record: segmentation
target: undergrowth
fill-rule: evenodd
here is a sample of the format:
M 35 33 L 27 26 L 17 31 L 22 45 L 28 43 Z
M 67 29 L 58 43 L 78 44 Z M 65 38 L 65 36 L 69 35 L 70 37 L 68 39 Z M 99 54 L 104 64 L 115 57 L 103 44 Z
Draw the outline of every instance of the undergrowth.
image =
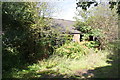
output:
M 57 51 L 54 53 L 60 56 L 62 56 L 73 59 L 78 59 L 83 56 L 90 53 L 89 49 L 85 46 L 84 45 L 72 42 L 68 43 L 66 43 L 66 44 L 55 50 Z M 94 51 L 93 52 L 94 54 Z
M 71 44 L 66 44 L 59 48 L 58 48 L 56 52 L 60 52 L 61 53 L 57 53 L 51 56 L 47 59 L 42 59 L 44 60 L 38 61 L 38 62 L 31 65 L 27 66 L 28 67 L 22 70 L 14 69 L 13 72 L 12 77 L 15 78 L 27 78 L 25 79 L 29 78 L 50 77 L 48 78 L 53 77 L 61 77 L 68 78 L 72 76 L 74 76 L 74 74 L 75 74 L 77 70 L 88 69 L 93 69 L 97 67 L 106 66 L 111 64 L 106 63 L 107 59 L 107 55 L 110 54 L 108 51 L 97 51 L 97 54 L 94 50 L 87 48 L 88 53 L 84 51 L 85 49 L 81 48 L 84 46 L 79 44 L 73 43 L 69 43 Z M 73 58 L 72 54 L 73 52 L 74 56 Z M 64 54 L 64 56 L 60 55 L 63 54 Z M 69 52 L 65 51 L 68 50 Z M 65 56 L 66 54 L 68 57 Z M 77 58 L 77 59 L 75 58 L 76 56 Z M 8 78 L 10 77 L 8 76 L 7 76 Z M 62 49 L 67 49 L 65 50 Z M 69 53 L 69 57 L 68 55 Z M 80 51 L 77 51 L 78 50 Z M 78 56 L 80 57 L 77 57 Z

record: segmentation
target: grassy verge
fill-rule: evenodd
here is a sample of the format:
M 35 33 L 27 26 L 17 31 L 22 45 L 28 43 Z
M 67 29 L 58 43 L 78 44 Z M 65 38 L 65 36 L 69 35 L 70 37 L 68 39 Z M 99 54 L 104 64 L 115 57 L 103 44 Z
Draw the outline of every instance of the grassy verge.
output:
M 78 74 L 78 72 L 82 73 L 86 73 L 89 70 L 93 70 L 97 68 L 107 66 L 112 66 L 106 61 L 108 60 L 107 56 L 111 54 L 110 53 L 109 51 L 97 51 L 97 53 L 93 50 L 95 49 L 90 49 L 89 52 L 90 50 L 89 54 L 81 55 L 80 56 L 82 57 L 77 58 L 77 59 L 69 57 L 63 56 L 62 56 L 55 54 L 51 56 L 47 59 L 42 60 L 37 63 L 35 63 L 26 67 L 26 68 L 21 70 L 15 69 L 13 69 L 11 74 L 12 76 L 12 78 L 26 78 L 24 79 L 35 78 L 47 78 L 45 77 L 52 78 L 56 78 L 54 77 L 61 78 L 67 78 L 74 77 L 79 76 L 77 77 L 81 78 L 85 75 Z M 5 78 L 11 78 L 9 75 L 9 71 L 8 70 L 7 74 L 4 75 Z M 77 44 L 77 47 L 73 49 L 74 46 L 72 46 L 72 52 L 75 52 L 73 51 L 79 48 Z M 65 48 L 63 47 L 62 47 L 63 49 Z M 68 47 L 70 47 L 69 45 Z M 71 50 L 70 48 L 69 50 Z M 84 48 L 83 50 L 85 50 Z M 80 48 L 81 50 L 81 47 Z M 89 78 L 89 75 L 88 76 Z
M 108 54 L 107 52 L 101 53 L 97 52 L 99 53 L 91 54 L 89 54 L 85 56 L 82 57 L 82 58 L 75 60 L 77 59 L 71 59 L 64 57 L 60 57 L 56 55 L 51 56 L 49 59 L 45 59 L 41 61 L 38 62 L 38 63 L 31 65 L 28 66 L 27 69 L 24 69 L 20 71 L 16 70 L 14 70 L 13 74 L 13 78 L 32 78 L 47 77 L 67 77 L 74 76 L 74 75 L 76 72 L 77 71 L 85 69 L 89 70 L 90 69 L 95 69 L 96 67 L 100 67 L 109 65 L 110 64 L 106 63 L 107 58 L 106 57 L 107 53 Z

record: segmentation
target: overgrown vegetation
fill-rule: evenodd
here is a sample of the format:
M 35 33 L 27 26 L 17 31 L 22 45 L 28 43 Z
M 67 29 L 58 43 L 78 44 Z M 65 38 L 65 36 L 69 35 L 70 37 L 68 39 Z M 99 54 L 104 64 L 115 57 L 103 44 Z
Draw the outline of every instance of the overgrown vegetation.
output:
M 66 56 L 67 55 L 63 54 L 65 56 L 59 56 L 57 52 L 55 55 L 53 55 L 47 59 L 42 60 L 37 63 L 35 63 L 26 67 L 26 69 L 24 69 L 20 71 L 21 70 L 17 71 L 19 70 L 15 70 L 12 72 L 16 74 L 13 74 L 13 78 L 27 78 L 25 79 L 34 78 L 40 78 L 38 77 L 45 78 L 52 78 L 56 77 L 59 78 L 57 77 L 64 78 L 62 77 L 67 78 L 71 77 L 75 78 L 77 74 L 79 77 L 80 78 L 84 76 L 80 75 L 79 76 L 76 72 L 76 71 L 81 70 L 81 71 L 85 69 L 85 70 L 89 69 L 93 69 L 97 67 L 103 66 L 107 66 L 111 64 L 106 63 L 107 59 L 107 56 L 105 55 L 111 54 L 107 51 L 102 51 L 94 52 L 94 50 L 89 49 L 87 50 L 92 51 L 88 54 L 83 55 L 79 55 L 83 53 L 74 54 L 74 56 L 70 55 L 70 57 L 66 57 Z M 77 44 L 75 45 L 74 43 L 70 43 L 72 44 L 69 44 L 69 46 L 74 47 L 76 47 L 80 45 L 81 44 Z M 5 76 L 9 78 L 11 76 Z M 70 50 L 71 52 L 75 50 Z M 67 44 L 63 45 L 63 48 L 65 45 Z M 65 52 L 65 51 L 66 50 L 62 51 Z M 5 73 L 8 74 L 10 73 Z M 83 46 L 82 44 L 81 46 Z M 85 51 L 84 49 L 83 51 Z
M 46 2 L 11 2 L 2 2 L 2 19 L 3 23 L 2 44 L 2 60 L 3 58 L 2 66 L 2 70 L 3 78 L 23 78 L 27 79 L 40 78 L 47 78 L 45 77 L 52 78 L 58 77 L 63 78 L 74 78 L 78 79 L 85 78 L 109 78 L 109 76 L 116 78 L 119 76 L 117 71 L 119 64 L 116 63 L 120 60 L 119 53 L 116 52 L 120 50 L 120 48 L 119 41 L 117 36 L 118 32 L 117 30 L 118 28 L 117 15 L 116 11 L 116 7 L 111 10 L 108 5 L 104 5 L 105 8 L 103 9 L 103 5 L 98 6 L 92 10 L 88 11 L 88 13 L 83 11 L 81 15 L 83 15 L 84 22 L 77 18 L 75 26 L 77 30 L 78 30 L 82 33 L 83 37 L 81 42 L 72 42 L 72 36 L 69 34 L 64 33 L 64 35 L 59 29 L 55 29 L 53 26 L 54 25 L 51 18 L 45 16 L 50 16 L 51 9 L 49 9 L 50 4 Z M 90 39 L 92 36 L 92 40 Z M 77 15 L 80 16 L 80 14 Z M 109 73 L 112 72 L 114 73 Z
M 60 56 L 67 57 L 73 59 L 81 59 L 79 58 L 85 55 L 90 53 L 88 49 L 88 48 L 83 45 L 81 45 L 77 43 L 72 42 L 68 44 L 66 44 L 64 45 L 59 48 L 57 48 L 55 53 L 59 55 Z
M 78 8 L 78 15 L 77 15 L 76 19 L 77 21 L 75 26 L 77 27 L 75 28 L 83 32 L 83 39 L 89 39 L 89 36 L 92 36 L 97 38 L 97 41 L 98 39 L 100 43 L 100 47 L 103 49 L 104 49 L 109 46 L 106 45 L 110 42 L 112 42 L 117 39 L 118 39 L 118 14 L 116 12 L 117 6 L 112 9 L 112 10 L 108 7 L 111 6 L 106 3 L 102 3 L 100 4 L 96 7 L 90 9 L 86 11 L 83 10 L 79 10 Z M 77 18 L 78 16 L 82 16 L 82 17 L 84 21 L 84 23 L 81 19 Z M 104 7 L 106 8 L 103 8 Z
M 40 10 L 42 12 L 39 14 L 44 14 L 48 12 L 44 11 L 48 8 L 45 6 L 50 6 L 46 3 L 45 3 L 26 2 L 22 2 L 18 3 L 14 2 L 3 2 L 2 5 L 2 13 L 3 29 L 3 33 L 2 37 L 3 39 L 2 43 L 3 45 L 2 49 L 3 55 L 2 54 L 3 60 L 3 73 L 14 68 L 20 67 L 27 63 L 35 62 L 40 59 L 44 58 L 48 58 L 48 56 L 52 54 L 54 48 L 52 47 L 61 43 L 57 41 L 55 41 L 57 36 L 59 36 L 59 33 L 55 32 L 54 31 L 56 30 L 52 30 L 50 26 L 51 26 L 50 22 L 52 21 L 48 18 L 44 18 L 45 15 L 38 15 Z M 37 7 L 38 4 L 40 4 L 40 7 Z

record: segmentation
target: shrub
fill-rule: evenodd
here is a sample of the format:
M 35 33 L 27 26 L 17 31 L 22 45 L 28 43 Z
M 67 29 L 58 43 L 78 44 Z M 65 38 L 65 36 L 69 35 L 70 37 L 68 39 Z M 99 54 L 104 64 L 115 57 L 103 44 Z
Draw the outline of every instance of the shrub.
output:
M 83 44 L 89 48 L 95 48 L 99 46 L 99 42 L 95 41 L 90 41 L 86 43 Z
M 55 53 L 59 55 L 60 56 L 65 56 L 65 57 L 77 59 L 84 55 L 88 54 L 89 52 L 88 48 L 85 46 L 84 45 L 72 42 L 67 44 L 66 44 L 62 46 L 59 48 L 57 48 Z

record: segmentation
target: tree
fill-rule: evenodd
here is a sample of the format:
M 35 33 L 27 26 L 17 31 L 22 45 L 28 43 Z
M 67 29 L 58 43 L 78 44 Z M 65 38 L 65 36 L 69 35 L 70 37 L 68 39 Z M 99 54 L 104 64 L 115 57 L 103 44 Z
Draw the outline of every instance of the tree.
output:
M 94 6 L 98 6 L 100 2 L 99 2 L 96 0 L 86 0 L 82 1 L 84 0 L 80 0 L 76 3 L 77 5 L 76 9 L 77 8 L 79 7 L 82 8 L 84 10 L 85 10 L 89 9 L 92 4 L 94 4 Z M 113 1 L 108 0 L 107 2 L 109 2 L 110 6 L 109 8 L 113 9 L 115 5 L 116 7 L 117 5 L 117 9 L 116 9 L 118 14 L 120 15 L 120 1 L 118 1 L 114 0 L 116 1 L 112 0 Z
M 47 32 L 45 31 L 49 30 L 50 23 L 48 22 L 51 21 L 47 18 L 43 18 L 43 16 L 39 15 L 39 11 L 43 9 L 43 8 L 46 9 L 48 8 L 43 6 L 45 6 L 45 4 L 41 6 L 37 7 L 38 3 L 36 2 L 2 2 L 2 21 L 3 27 L 2 44 L 2 48 L 3 56 L 2 54 L 3 60 L 3 71 L 6 70 L 16 67 L 19 67 L 21 63 L 22 64 L 28 62 L 32 62 L 39 58 L 39 59 L 44 56 L 45 53 L 41 51 L 44 51 L 44 49 L 40 47 L 42 47 L 45 45 L 41 44 L 41 41 L 46 42 L 47 39 L 43 36 L 45 35 L 44 31 Z M 48 5 L 47 3 L 46 5 Z
M 79 22 L 78 20 L 78 23 L 80 24 L 80 28 L 82 26 L 91 26 L 93 30 L 94 29 L 98 29 L 102 31 L 102 34 L 105 35 L 100 38 L 99 39 L 101 43 L 101 47 L 104 48 L 102 47 L 106 47 L 106 43 L 111 42 L 117 39 L 118 37 L 118 16 L 116 12 L 116 8 L 115 6 L 112 10 L 109 8 L 109 4 L 102 3 L 100 4 L 96 7 L 91 8 L 86 11 L 82 11 L 82 14 L 81 11 L 78 10 L 79 12 L 78 16 L 82 15 L 81 14 L 86 16 L 82 16 L 84 20 L 84 25 L 83 23 L 82 25 L 83 22 Z M 98 34 L 97 32 L 96 34 Z M 88 15 L 85 15 L 86 14 Z

